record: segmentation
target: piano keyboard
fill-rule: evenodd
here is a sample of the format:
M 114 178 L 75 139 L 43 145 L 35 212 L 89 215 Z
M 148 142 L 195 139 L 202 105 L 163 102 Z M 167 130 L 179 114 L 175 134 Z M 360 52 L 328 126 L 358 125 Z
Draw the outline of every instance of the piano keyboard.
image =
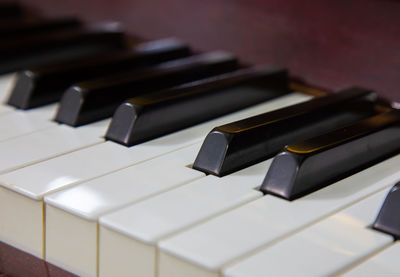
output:
M 400 268 L 394 260 L 400 249 L 392 234 L 372 229 L 372 225 L 389 191 L 400 179 L 400 148 L 390 140 L 383 142 L 395 149 L 371 161 L 367 160 L 350 172 L 342 172 L 326 183 L 307 187 L 290 202 L 265 188 L 267 172 L 273 172 L 286 181 L 290 175 L 286 168 L 277 168 L 275 154 L 286 145 L 285 151 L 307 144 L 329 141 L 327 154 L 338 148 L 336 169 L 340 167 L 340 156 L 348 157 L 356 147 L 340 152 L 341 146 L 352 140 L 368 138 L 367 147 L 372 156 L 382 138 L 374 139 L 373 134 L 387 130 L 396 136 L 398 115 L 389 108 L 374 103 L 373 92 L 361 89 L 351 89 L 338 93 L 338 97 L 313 97 L 304 89 L 285 91 L 285 74 L 272 68 L 259 79 L 252 77 L 243 83 L 235 77 L 248 78 L 231 54 L 217 54 L 217 61 L 202 60 L 208 54 L 188 56 L 187 50 L 138 65 L 137 59 L 122 72 L 107 71 L 108 61 L 100 61 L 100 55 L 127 50 L 120 45 L 118 35 L 113 42 L 99 40 L 94 52 L 80 54 L 71 61 L 66 60 L 51 64 L 47 59 L 33 59 L 19 69 L 25 72 L 51 72 L 64 79 L 62 92 L 52 100 L 38 89 L 26 103 L 42 103 L 23 111 L 6 104 L 10 96 L 27 88 L 21 72 L 4 74 L 0 78 L 0 176 L 0 237 L 3 242 L 79 276 L 158 276 L 162 277 L 205 276 L 243 277 L 254 276 L 365 276 L 372 275 L 399 276 Z M 105 139 L 111 128 L 130 128 L 143 113 L 155 124 L 164 117 L 177 126 L 147 136 L 135 143 L 125 137 Z M 95 62 L 103 71 L 97 76 L 86 73 L 88 77 L 82 80 L 60 70 L 65 65 L 84 71 L 83 58 Z M 238 88 L 246 93 L 245 100 L 228 99 L 233 108 L 222 111 L 213 101 L 201 102 L 216 95 L 237 95 Z M 66 107 L 84 118 L 83 122 L 60 124 L 53 120 Z M 191 119 L 179 101 L 186 101 L 201 114 L 211 110 L 216 115 L 191 120 L 191 124 L 179 122 Z M 234 164 L 222 173 L 204 168 L 212 164 L 215 157 Z M 230 137 L 229 132 L 249 143 L 260 143 L 257 152 Z M 153 106 L 138 105 L 155 97 L 164 97 L 161 92 L 170 96 Z M 346 125 L 357 134 L 350 136 L 344 131 L 344 139 L 338 139 L 339 130 Z M 138 50 L 146 43 L 137 42 L 128 49 L 144 54 Z M 80 102 L 69 101 L 67 94 L 80 96 Z M 312 174 L 324 175 L 324 158 L 318 161 L 323 171 Z M 7 262 L 0 259 L 0 270 L 7 269 Z M 218 140 L 224 130 L 227 145 Z M 133 109 L 133 119 L 127 117 L 126 109 Z M 270 145 L 263 145 L 265 133 L 271 141 Z M 118 116 L 108 118 L 116 109 L 119 102 Z M 237 160 L 244 151 L 247 162 Z M 298 126 L 299 119 L 306 120 L 308 125 Z M 260 91 L 272 94 L 260 99 Z M 387 123 L 382 118 L 387 115 L 394 121 Z M 377 129 L 361 132 L 362 126 Z M 174 115 L 171 106 L 183 112 Z M 53 50 L 53 54 L 64 53 L 62 49 Z M 213 130 L 216 140 L 210 139 Z M 194 104 L 198 100 L 203 106 Z

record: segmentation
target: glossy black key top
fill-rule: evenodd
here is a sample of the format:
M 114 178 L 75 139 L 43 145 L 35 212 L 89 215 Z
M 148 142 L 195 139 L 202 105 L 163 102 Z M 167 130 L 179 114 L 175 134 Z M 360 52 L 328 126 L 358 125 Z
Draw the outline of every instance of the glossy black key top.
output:
M 118 107 L 106 135 L 107 139 L 129 146 L 166 134 L 173 132 L 209 119 L 282 95 L 288 92 L 288 74 L 286 70 L 263 66 L 263 67 L 244 69 L 205 79 L 166 90 L 130 99 Z
M 152 65 L 165 61 L 177 58 L 188 56 L 190 53 L 188 46 L 176 39 L 164 39 L 155 41 L 141 43 L 129 50 L 111 51 L 107 53 L 81 58 L 78 60 L 64 62 L 28 69 L 18 73 L 15 87 L 13 89 L 8 104 L 22 109 L 26 109 L 43 105 L 60 100 L 63 93 L 68 87 L 75 83 L 93 78 Z
M 204 54 L 193 56 L 164 63 L 142 71 L 135 71 L 118 75 L 114 75 L 90 81 L 79 83 L 68 89 L 61 99 L 60 106 L 56 116 L 56 121 L 74 126 L 85 124 L 112 116 L 113 112 L 124 100 L 152 92 L 214 75 L 231 71 L 237 68 L 237 60 L 232 54 L 225 52 L 213 52 Z
M 324 97 L 311 99 L 312 100 L 231 123 L 214 128 L 207 136 L 192 167 L 207 173 L 222 176 L 241 169 L 271 157 L 277 153 L 287 144 L 296 142 L 322 133 L 374 114 L 374 105 L 373 100 L 377 97 L 374 92 L 359 88 L 353 88 Z
M 321 188 L 355 173 L 397 153 L 400 151 L 400 111 L 394 110 L 364 120 L 337 130 L 288 146 L 275 157 L 261 187 L 261 191 L 267 194 L 272 194 L 286 199 L 292 200 Z
M 400 219 L 399 215 L 400 209 L 400 182 L 392 187 L 387 196 L 372 226 L 376 230 L 389 234 L 393 236 L 397 239 L 400 239 Z
M 12 72 L 27 67 L 53 62 L 57 62 L 95 53 L 101 52 L 118 47 L 123 47 L 125 42 L 123 33 L 120 26 L 116 23 L 109 23 L 105 24 L 100 24 L 95 26 L 70 30 L 45 32 L 37 35 L 25 36 L 13 39 L 0 40 L 0 73 Z
M 75 18 L 56 18 L 58 19 L 40 20 L 34 20 L 30 19 L 24 20 L 15 20 L 11 21 L 6 24 L 0 24 L 0 40 L 15 38 L 19 36 L 30 36 L 52 31 L 62 31 L 70 29 L 74 29 L 78 28 L 82 26 L 82 22 Z

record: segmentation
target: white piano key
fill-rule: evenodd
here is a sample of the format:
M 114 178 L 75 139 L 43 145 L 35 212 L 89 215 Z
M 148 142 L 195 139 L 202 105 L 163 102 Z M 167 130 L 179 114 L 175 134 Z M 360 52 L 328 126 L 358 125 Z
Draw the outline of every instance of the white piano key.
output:
M 14 107 L 3 104 L 1 105 L 0 106 L 0 115 L 2 115 L 6 114 L 10 112 L 14 112 L 16 109 Z
M 192 169 L 186 166 L 191 164 L 200 147 L 200 143 L 195 145 L 170 153 L 136 165 L 119 170 L 107 175 L 88 181 L 76 186 L 57 192 L 47 195 L 44 200 L 46 203 L 88 220 L 95 221 L 101 215 L 131 203 L 139 201 L 150 196 L 170 189 L 206 175 L 202 172 Z
M 14 85 L 15 79 L 16 77 L 14 73 L 9 73 L 11 74 L 6 74 L 0 75 L 0 114 L 1 114 L 16 110 L 11 106 L 9 106 L 5 104 L 9 97 L 11 90 Z
M 6 74 L 1 74 L 0 77 L 0 103 L 5 103 L 8 99 L 10 92 L 11 94 L 11 89 L 12 89 L 15 83 L 16 78 L 16 74 L 14 73 L 10 73 Z
M 97 230 L 97 219 L 102 214 L 141 200 L 175 187 L 205 176 L 205 174 L 187 167 L 193 160 L 200 147 L 200 143 L 189 147 L 113 173 L 47 196 L 43 199 L 46 203 L 46 260 L 78 275 L 95 276 L 97 265 L 97 243 L 98 239 Z M 86 249 L 80 252 L 82 248 Z
M 277 242 L 284 237 L 294 233 L 307 226 L 344 208 L 352 203 L 376 192 L 384 188 L 388 188 L 400 179 L 400 171 L 398 167 L 400 159 L 399 155 L 385 161 L 309 195 L 292 202 L 268 195 L 186 231 L 182 233 L 160 242 L 159 271 L 160 276 L 218 276 L 222 267 L 262 247 Z
M 10 178 L 10 180 L 16 181 L 20 178 L 29 183 L 28 188 L 15 185 L 15 183 L 7 183 L 0 181 L 0 239 L 15 246 L 43 259 L 43 222 L 44 208 L 40 195 L 38 199 L 36 194 L 29 190 L 29 185 L 33 184 L 31 179 L 25 179 L 23 175 L 16 178 Z M 61 153 L 56 151 L 64 151 L 73 150 L 89 143 L 94 144 L 103 141 L 99 136 L 93 136 L 97 128 L 105 129 L 104 122 L 100 122 L 88 128 L 76 130 L 66 126 L 62 126 L 48 129 L 12 139 L 0 143 L 0 147 L 2 154 L 0 157 L 0 166 L 4 172 L 19 167 L 47 158 L 49 153 Z M 34 184 L 40 184 L 36 191 L 41 189 L 45 190 L 46 186 L 51 187 L 56 185 L 59 179 L 54 179 L 49 183 L 41 183 L 40 181 Z M 46 171 L 38 171 L 33 174 L 37 179 L 44 179 L 48 172 Z M 3 174 L 0 179 L 5 181 L 9 175 Z M 87 165 L 82 164 L 82 169 Z M 17 176 L 12 174 L 9 176 Z
M 121 276 L 154 276 L 155 268 L 156 244 L 159 239 L 223 212 L 260 197 L 262 197 L 262 193 L 253 189 L 260 185 L 271 162 L 270 160 L 221 178 L 210 175 L 185 185 L 104 216 L 100 218 L 100 228 L 99 271 L 100 276 L 112 276 L 116 272 Z M 127 259 L 118 259 L 121 251 L 131 258 Z M 113 245 L 117 240 L 118 249 Z M 144 248 L 147 255 L 141 254 Z
M 368 226 L 372 223 L 386 196 L 388 190 L 383 190 L 378 193 L 337 213 L 286 239 L 262 250 L 255 254 L 227 268 L 223 272 L 225 277 L 245 277 L 250 276 L 255 277 L 268 275 L 275 276 L 330 276 L 338 274 L 346 268 L 386 246 L 391 244 L 393 240 L 391 236 L 369 229 Z
M 50 105 L 25 111 L 21 110 L 17 110 L 5 114 L 0 117 L 0 141 L 6 140 L 23 135 L 48 128 L 58 126 L 58 124 L 50 120 L 52 119 L 57 106 L 58 105 L 54 104 Z
M 111 142 L 102 143 L 63 155 L 4 174 L 0 176 L 0 186 L 17 194 L 21 194 L 27 203 L 42 201 L 44 195 L 99 176 L 105 175 L 112 172 L 165 154 L 201 142 L 207 134 L 213 127 L 268 111 L 308 100 L 311 96 L 298 93 L 293 93 L 219 118 L 198 125 L 130 148 Z M 29 225 L 32 220 L 24 217 L 13 219 L 14 213 L 9 211 L 0 226 L 2 231 L 0 238 L 4 241 L 24 241 L 25 237 L 29 237 L 29 242 L 34 241 L 35 246 L 43 244 L 43 236 L 31 236 L 28 230 L 35 227 Z M 11 202 L 3 202 L 0 194 L 0 210 L 14 211 L 17 207 Z M 32 244 L 20 244 L 20 248 L 34 254 L 40 253 L 43 257 L 43 249 L 35 248 L 35 252 L 30 252 L 33 247 Z M 43 214 L 41 210 L 34 210 L 38 214 L 42 213 L 41 224 L 37 223 L 35 218 L 36 227 L 35 234 L 43 233 Z M 10 148 L 7 154 L 8 157 L 19 144 L 13 145 L 9 142 L 17 139 L 7 141 Z M 35 132 L 36 135 L 45 133 L 52 129 Z M 39 140 L 28 145 L 34 145 L 38 143 L 42 146 L 43 142 Z M 20 233 L 14 231 L 20 228 L 24 229 Z M 0 152 L 3 148 L 2 142 L 0 143 Z M 43 206 L 37 204 L 38 209 Z M 24 220 L 27 220 L 28 224 L 24 224 Z M 70 128 L 65 125 L 60 127 Z M 35 146 L 34 152 L 38 152 Z M 42 139 L 46 138 L 45 134 Z M 91 124 L 87 127 L 95 125 Z
M 0 240 L 40 258 L 44 258 L 43 253 L 43 225 L 42 221 L 44 208 L 43 202 L 32 200 L 31 199 L 0 186 Z
M 347 217 L 352 219 L 354 223 L 356 223 L 362 226 L 367 227 L 371 226 L 379 212 L 380 209 L 390 189 L 393 184 L 389 184 L 389 189 L 385 188 L 378 192 L 360 201 L 355 203 L 340 213 L 345 213 Z M 376 232 L 378 231 L 373 231 Z
M 400 255 L 400 244 L 397 240 L 396 242 L 372 256 L 367 259 L 360 264 L 354 267 L 349 271 L 342 274 L 341 276 L 348 277 L 372 277 L 379 276 L 392 277 L 396 277 L 400 276 L 400 266 L 398 262 Z
M 3 153 L 0 157 L 0 173 L 5 173 L 36 163 L 73 151 L 96 144 L 103 142 L 102 136 L 109 122 L 107 119 L 96 123 L 76 128 L 64 125 L 58 125 L 54 127 L 17 137 L 6 141 L 0 142 L 0 153 Z

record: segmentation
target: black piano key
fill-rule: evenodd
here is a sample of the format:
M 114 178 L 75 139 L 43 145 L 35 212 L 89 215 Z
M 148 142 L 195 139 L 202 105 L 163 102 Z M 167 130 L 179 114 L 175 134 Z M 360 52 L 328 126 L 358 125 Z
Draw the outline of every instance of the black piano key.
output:
M 391 235 L 398 240 L 400 237 L 400 219 L 399 215 L 400 209 L 400 182 L 392 187 L 387 196 L 372 226 L 374 229 Z
M 261 187 L 261 191 L 267 194 L 272 194 L 288 200 L 292 200 L 314 191 L 353 174 L 397 153 L 400 151 L 400 111 L 394 110 L 364 120 L 337 130 L 288 146 L 275 157 Z
M 238 65 L 236 59 L 232 54 L 225 52 L 212 52 L 204 54 L 193 56 L 164 63 L 146 70 L 136 71 L 80 83 L 73 86 L 66 91 L 63 96 L 55 120 L 73 126 L 77 126 L 110 117 L 118 106 L 125 100 L 134 97 L 188 82 L 231 71 L 236 69 Z
M 63 92 L 70 86 L 75 83 L 93 78 L 142 67 L 156 64 L 165 61 L 177 58 L 188 56 L 190 53 L 188 46 L 176 39 L 163 39 L 155 41 L 141 43 L 132 49 L 128 50 L 112 51 L 103 54 L 81 58 L 78 60 L 69 61 L 28 69 L 18 73 L 15 87 L 12 90 L 8 104 L 23 109 L 33 108 L 60 100 Z
M 218 76 L 205 79 L 178 87 L 130 99 L 119 106 L 114 115 L 106 135 L 107 139 L 129 146 L 166 134 L 173 132 L 206 120 L 282 95 L 288 92 L 288 74 L 286 70 L 267 67 L 260 67 L 240 70 Z
M 207 136 L 194 163 L 193 168 L 213 175 L 222 176 L 244 168 L 271 157 L 277 153 L 287 144 L 296 142 L 322 133 L 366 117 L 375 113 L 373 100 L 377 97 L 374 92 L 359 88 L 352 88 L 341 92 L 324 97 L 311 99 L 312 100 L 231 123 L 214 128 Z
M 71 29 L 78 28 L 82 26 L 82 22 L 75 18 L 70 17 L 66 18 L 61 18 L 45 20 L 30 19 L 24 20 L 17 20 L 7 21 L 6 25 L 5 23 L 0 24 L 0 40 L 3 40 L 13 38 L 20 36 L 30 36 L 35 35 L 46 32 L 55 31 L 59 31 Z
M 51 31 L 33 35 L 10 39 L 0 40 L 0 73 L 4 73 L 16 71 L 20 69 L 47 63 L 56 62 L 107 50 L 118 47 L 123 47 L 125 43 L 125 38 L 120 26 L 116 22 L 112 23 L 102 24 L 90 27 L 59 31 Z

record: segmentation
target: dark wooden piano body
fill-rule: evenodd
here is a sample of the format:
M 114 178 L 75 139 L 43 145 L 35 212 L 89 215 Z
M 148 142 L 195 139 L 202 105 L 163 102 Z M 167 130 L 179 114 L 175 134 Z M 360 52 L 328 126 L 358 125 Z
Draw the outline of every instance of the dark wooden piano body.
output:
M 129 34 L 147 39 L 175 36 L 186 41 L 198 50 L 208 50 L 221 49 L 233 51 L 245 62 L 253 64 L 269 63 L 286 67 L 290 70 L 291 75 L 308 83 L 331 90 L 335 90 L 352 85 L 359 85 L 377 90 L 380 95 L 391 100 L 400 100 L 399 82 L 400 76 L 400 0 L 346 0 L 328 1 L 312 0 L 304 1 L 288 0 L 284 1 L 274 0 L 135 0 L 99 0 L 95 1 L 69 0 L 58 1 L 50 0 L 20 0 L 23 5 L 45 17 L 55 17 L 65 15 L 74 15 L 89 22 L 109 19 L 121 21 Z M 0 272 L 0 276 L 67 276 L 70 275 L 38 259 L 0 243 Z M 8 268 L 1 268 L 6 263 Z

